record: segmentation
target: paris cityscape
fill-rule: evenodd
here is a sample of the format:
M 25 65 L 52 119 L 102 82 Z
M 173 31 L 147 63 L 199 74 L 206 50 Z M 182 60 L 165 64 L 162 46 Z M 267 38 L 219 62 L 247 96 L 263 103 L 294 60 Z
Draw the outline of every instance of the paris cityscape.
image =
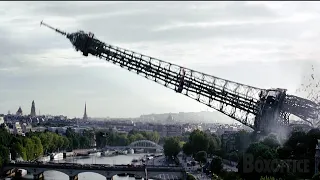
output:
M 68 180 L 120 180 L 143 179 L 176 180 L 281 180 L 320 179 L 320 87 L 318 54 L 320 7 L 318 2 L 169 2 L 0 2 L 0 20 L 2 24 L 0 36 L 2 43 L 0 50 L 0 179 Z

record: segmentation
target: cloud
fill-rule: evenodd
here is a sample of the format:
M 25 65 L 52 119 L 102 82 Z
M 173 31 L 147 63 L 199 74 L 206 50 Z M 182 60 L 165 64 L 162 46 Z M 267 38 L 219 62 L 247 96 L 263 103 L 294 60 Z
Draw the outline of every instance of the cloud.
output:
M 245 59 L 254 59 L 258 54 L 277 60 L 284 59 L 292 54 L 291 49 L 296 48 L 299 42 L 291 43 L 296 40 L 300 41 L 299 37 L 309 39 L 315 36 L 316 30 L 306 32 L 306 27 L 310 26 L 320 17 L 315 15 L 316 11 L 300 11 L 293 13 L 290 9 L 298 7 L 285 3 L 220 2 L 120 2 L 67 2 L 63 5 L 59 2 L 32 2 L 32 6 L 25 2 L 18 3 L 3 3 L 3 9 L 13 6 L 6 14 L 2 23 L 7 27 L 0 29 L 3 35 L 1 40 L 7 45 L 0 49 L 3 55 L 19 54 L 19 56 L 34 62 L 40 61 L 40 56 L 50 58 L 50 54 L 60 54 L 69 59 L 74 59 L 75 53 L 71 51 L 69 41 L 52 32 L 38 26 L 40 18 L 51 24 L 71 32 L 81 29 L 93 31 L 98 38 L 108 43 L 136 48 L 137 52 L 152 48 L 156 51 L 172 51 L 172 53 L 180 53 L 196 47 L 220 50 L 219 56 L 214 52 L 209 56 L 218 59 L 220 55 L 230 56 L 226 53 L 236 53 L 234 61 L 241 61 Z M 247 41 L 254 42 L 251 47 L 241 49 L 247 57 L 239 57 L 237 52 Z M 265 44 L 269 42 L 282 44 L 287 40 L 286 51 L 277 45 L 271 47 Z M 62 65 L 69 64 L 65 61 L 52 60 L 53 67 L 58 63 Z M 172 57 L 169 53 L 164 59 L 176 59 L 176 56 Z M 140 44 L 148 44 L 148 47 L 139 49 Z M 262 46 L 268 47 L 263 51 L 257 48 Z M 226 43 L 228 47 L 228 52 L 223 50 Z M 70 54 L 63 50 L 68 48 Z M 51 56 L 58 59 L 61 57 Z M 289 10 L 284 11 L 287 6 Z

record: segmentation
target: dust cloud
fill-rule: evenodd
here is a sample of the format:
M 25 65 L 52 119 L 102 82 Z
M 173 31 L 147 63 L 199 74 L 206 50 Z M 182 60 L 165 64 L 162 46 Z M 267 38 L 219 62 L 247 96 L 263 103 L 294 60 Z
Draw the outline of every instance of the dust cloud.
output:
M 281 147 L 286 141 L 289 137 L 290 135 L 290 131 L 288 127 L 286 126 L 281 126 L 269 124 L 269 125 L 272 130 L 269 134 L 260 134 L 257 138 L 259 139 L 255 139 L 259 142 L 263 142 L 266 139 L 273 139 L 273 141 L 277 142 Z M 273 122 L 275 121 L 270 121 Z
M 296 91 L 297 95 L 303 98 L 308 99 L 320 105 L 320 63 L 316 63 L 306 62 L 305 65 L 302 70 L 301 79 L 299 87 Z M 268 125 L 272 131 L 272 133 L 258 137 L 258 142 L 264 141 L 267 138 L 271 138 L 275 140 L 282 146 L 289 137 L 291 133 L 291 131 L 289 127 L 285 126 L 280 126 L 276 123 L 277 124 L 270 123 L 272 124 L 268 124 Z M 320 113 L 318 113 L 318 118 L 316 119 L 310 119 L 312 125 L 313 126 L 309 128 L 318 128 L 320 123 Z M 274 119 L 271 120 L 267 122 L 275 122 L 278 120 Z
M 300 86 L 296 91 L 298 95 L 304 98 L 308 99 L 317 103 L 320 104 L 320 81 L 319 64 L 309 64 L 311 65 L 307 65 L 303 72 Z M 318 69 L 318 73 L 317 71 L 316 69 Z
M 304 67 L 300 86 L 296 91 L 298 95 L 302 97 L 310 100 L 320 105 L 320 74 L 319 70 L 320 68 L 319 63 L 312 63 L 308 62 L 310 63 L 306 63 L 306 67 Z M 320 123 L 319 118 L 320 112 L 318 112 L 318 118 L 316 119 L 310 119 L 313 128 L 315 128 L 319 127 Z

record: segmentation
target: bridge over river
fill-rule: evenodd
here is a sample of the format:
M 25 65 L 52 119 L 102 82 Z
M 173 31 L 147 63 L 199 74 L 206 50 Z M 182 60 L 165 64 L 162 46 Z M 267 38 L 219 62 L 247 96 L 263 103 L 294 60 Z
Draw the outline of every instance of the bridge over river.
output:
M 84 165 L 71 163 L 40 163 L 22 162 L 17 163 L 10 163 L 6 165 L 2 168 L 2 172 L 12 172 L 18 169 L 22 169 L 26 170 L 33 175 L 34 179 L 37 180 L 44 179 L 43 172 L 51 170 L 58 171 L 68 175 L 70 180 L 78 180 L 78 174 L 86 172 L 91 172 L 99 174 L 103 176 L 108 180 L 111 180 L 113 176 L 118 175 L 128 175 L 132 177 L 137 177 L 147 179 L 159 179 L 167 180 L 165 179 L 182 180 L 186 180 L 187 175 L 185 169 L 182 167 L 155 166 L 139 166 L 119 165 L 97 164 L 88 164 Z
M 130 145 L 126 146 L 106 146 L 105 149 L 153 149 L 159 152 L 162 152 L 163 151 L 163 147 L 152 141 L 146 140 L 140 140 L 138 141 L 132 142 Z

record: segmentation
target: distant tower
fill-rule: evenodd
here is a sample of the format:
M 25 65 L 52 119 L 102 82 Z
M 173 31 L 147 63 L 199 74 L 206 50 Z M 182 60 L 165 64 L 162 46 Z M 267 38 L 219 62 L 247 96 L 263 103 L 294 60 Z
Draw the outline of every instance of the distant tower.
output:
M 88 120 L 87 111 L 86 107 L 86 103 L 85 102 L 85 107 L 84 111 L 83 120 Z
M 36 117 L 36 112 L 34 99 L 32 102 L 31 111 L 30 115 L 34 117 L 35 115 Z

